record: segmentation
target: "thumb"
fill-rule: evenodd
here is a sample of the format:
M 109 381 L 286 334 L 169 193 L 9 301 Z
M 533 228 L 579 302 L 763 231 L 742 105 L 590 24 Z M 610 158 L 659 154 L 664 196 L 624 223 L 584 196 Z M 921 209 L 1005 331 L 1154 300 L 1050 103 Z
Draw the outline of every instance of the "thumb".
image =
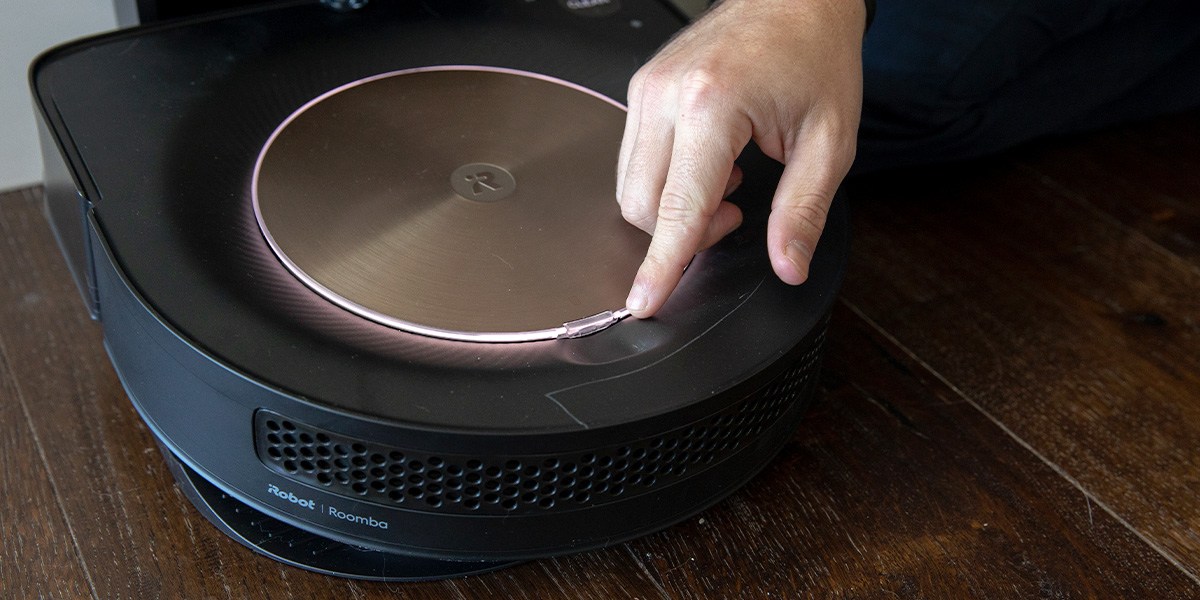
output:
M 767 244 L 772 267 L 781 280 L 792 285 L 803 283 L 808 277 L 809 267 L 825 224 L 833 197 L 853 158 L 853 137 L 847 147 L 830 136 L 802 136 L 792 152 L 776 191 L 768 224 Z

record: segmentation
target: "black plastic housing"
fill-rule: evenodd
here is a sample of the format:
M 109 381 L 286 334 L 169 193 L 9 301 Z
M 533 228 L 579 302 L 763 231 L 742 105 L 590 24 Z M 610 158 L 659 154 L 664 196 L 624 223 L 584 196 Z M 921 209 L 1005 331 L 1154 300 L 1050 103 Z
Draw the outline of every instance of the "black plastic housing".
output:
M 794 430 L 815 388 L 829 312 L 844 272 L 849 242 L 845 202 L 836 200 L 806 285 L 789 287 L 774 278 L 765 251 L 765 225 L 779 166 L 751 150 L 741 160 L 747 183 L 732 197 L 745 211 L 744 227 L 694 261 L 679 289 L 655 319 L 625 322 L 581 339 L 515 344 L 478 344 L 428 339 L 367 322 L 325 301 L 291 277 L 266 246 L 249 210 L 250 169 L 267 136 L 292 110 L 324 91 L 365 76 L 418 66 L 476 64 L 533 71 L 576 82 L 623 102 L 628 79 L 684 21 L 664 3 L 623 2 L 616 11 L 578 13 L 557 2 L 482 1 L 374 3 L 355 13 L 334 13 L 312 3 L 139 28 L 66 45 L 43 55 L 30 70 L 35 99 L 42 112 L 49 216 L 90 311 L 103 322 L 106 348 L 131 400 L 167 453 L 177 479 L 203 514 L 241 542 L 279 560 L 327 573 L 366 578 L 411 579 L 477 572 L 521 560 L 609 545 L 666 527 L 715 503 L 745 483 L 775 455 Z M 249 538 L 237 506 L 332 545 L 333 562 L 281 554 L 276 537 Z M 363 562 L 362 550 L 394 554 L 395 561 Z

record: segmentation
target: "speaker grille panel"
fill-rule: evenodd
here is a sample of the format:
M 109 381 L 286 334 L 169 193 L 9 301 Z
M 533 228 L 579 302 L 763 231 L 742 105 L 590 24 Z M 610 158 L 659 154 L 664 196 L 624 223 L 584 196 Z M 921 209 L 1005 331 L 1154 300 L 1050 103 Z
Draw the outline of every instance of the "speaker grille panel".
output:
M 426 511 L 471 514 L 506 514 L 561 510 L 610 502 L 672 483 L 690 472 L 720 462 L 755 439 L 796 404 L 810 397 L 819 369 L 825 334 L 823 327 L 808 351 L 792 367 L 761 389 L 713 417 L 636 443 L 575 454 L 528 456 L 486 457 L 430 453 L 351 438 L 292 419 L 264 408 L 255 412 L 254 425 L 257 456 L 268 468 L 290 479 L 353 499 Z

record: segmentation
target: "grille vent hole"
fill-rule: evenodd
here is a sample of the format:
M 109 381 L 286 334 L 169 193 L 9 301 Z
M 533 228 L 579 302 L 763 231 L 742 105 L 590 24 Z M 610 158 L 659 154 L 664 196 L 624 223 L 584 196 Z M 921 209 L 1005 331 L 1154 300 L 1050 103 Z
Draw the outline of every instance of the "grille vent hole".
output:
M 813 379 L 823 343 L 823 333 L 795 366 L 772 381 L 767 388 L 707 420 L 640 442 L 578 455 L 510 457 L 487 461 L 476 457 L 430 455 L 409 449 L 391 448 L 346 437 L 301 423 L 264 409 L 255 414 L 256 447 L 264 464 L 296 480 L 320 486 L 334 493 L 375 502 L 441 512 L 497 514 L 538 511 L 605 502 L 658 485 L 668 484 L 694 470 L 724 459 L 771 426 L 815 385 Z

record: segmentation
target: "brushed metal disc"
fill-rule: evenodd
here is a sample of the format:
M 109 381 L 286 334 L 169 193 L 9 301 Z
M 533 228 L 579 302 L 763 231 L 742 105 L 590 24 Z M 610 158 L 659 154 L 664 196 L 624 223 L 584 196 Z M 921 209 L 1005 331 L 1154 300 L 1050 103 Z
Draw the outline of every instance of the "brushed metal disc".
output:
M 259 155 L 253 182 L 254 209 L 265 238 L 286 267 L 313 290 L 358 315 L 404 330 L 443 338 L 474 341 L 524 341 L 581 335 L 603 328 L 628 314 L 623 303 L 651 238 L 622 219 L 615 197 L 615 170 L 625 116 L 621 105 L 574 84 L 530 73 L 485 67 L 438 67 L 390 73 L 361 80 L 323 94 L 296 111 L 274 132 Z

